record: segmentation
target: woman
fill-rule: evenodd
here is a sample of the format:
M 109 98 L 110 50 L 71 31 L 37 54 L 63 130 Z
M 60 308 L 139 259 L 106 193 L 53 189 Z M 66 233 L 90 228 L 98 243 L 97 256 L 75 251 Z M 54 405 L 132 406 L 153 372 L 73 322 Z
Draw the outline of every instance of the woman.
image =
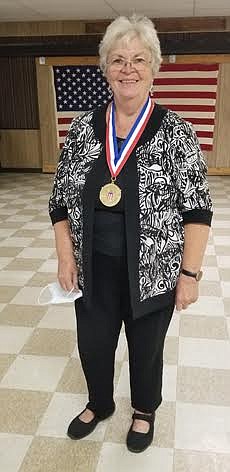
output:
M 152 22 L 145 17 L 119 17 L 108 26 L 99 48 L 101 67 L 114 95 L 109 105 L 73 119 L 61 156 L 50 201 L 50 215 L 54 226 L 58 259 L 58 280 L 65 290 L 80 286 L 83 291 L 83 298 L 76 301 L 77 332 L 79 353 L 89 392 L 89 402 L 84 410 L 73 419 L 68 429 L 68 435 L 73 439 L 83 438 L 93 431 L 98 422 L 112 415 L 115 409 L 113 393 L 114 358 L 121 326 L 124 321 L 129 353 L 131 401 L 134 412 L 127 438 L 127 446 L 130 451 L 141 452 L 152 443 L 155 413 L 161 402 L 163 354 L 164 341 L 175 305 L 179 311 L 198 299 L 198 283 L 202 274 L 200 270 L 208 236 L 212 215 L 212 207 L 206 179 L 206 166 L 195 134 L 190 123 L 186 122 L 175 113 L 156 104 L 149 96 L 153 81 L 162 60 L 158 38 Z

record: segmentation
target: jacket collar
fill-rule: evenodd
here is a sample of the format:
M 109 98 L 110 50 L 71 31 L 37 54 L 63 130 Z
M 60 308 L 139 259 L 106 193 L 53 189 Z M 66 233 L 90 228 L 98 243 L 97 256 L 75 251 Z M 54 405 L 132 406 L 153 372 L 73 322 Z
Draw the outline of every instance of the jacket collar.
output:
M 142 145 L 146 140 L 146 139 L 150 139 L 156 134 L 160 127 L 162 123 L 163 117 L 167 114 L 168 110 L 157 103 L 156 102 L 151 116 L 136 146 Z M 93 115 L 93 126 L 96 137 L 103 143 L 105 143 L 106 131 L 106 111 L 109 104 L 106 104 L 94 110 Z
M 108 105 L 109 104 L 106 104 L 94 110 L 93 115 L 93 126 L 96 137 L 103 143 L 105 143 L 106 131 L 106 112 Z

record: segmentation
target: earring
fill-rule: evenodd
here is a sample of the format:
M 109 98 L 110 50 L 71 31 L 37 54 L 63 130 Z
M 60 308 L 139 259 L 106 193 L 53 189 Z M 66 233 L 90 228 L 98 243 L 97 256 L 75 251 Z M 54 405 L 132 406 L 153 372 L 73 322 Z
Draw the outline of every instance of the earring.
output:
M 108 88 L 108 92 L 109 96 L 108 94 L 108 99 L 111 100 L 113 99 L 113 91 L 111 87 L 110 86 L 109 84 Z
M 152 97 L 154 93 L 154 85 L 152 82 L 152 84 L 149 91 L 149 95 Z

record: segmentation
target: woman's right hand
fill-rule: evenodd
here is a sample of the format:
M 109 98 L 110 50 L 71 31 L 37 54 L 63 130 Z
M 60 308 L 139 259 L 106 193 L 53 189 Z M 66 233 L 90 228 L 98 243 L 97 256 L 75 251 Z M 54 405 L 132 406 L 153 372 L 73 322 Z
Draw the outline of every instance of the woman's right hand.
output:
M 79 290 L 78 283 L 78 271 L 75 259 L 73 253 L 73 248 L 69 224 L 67 218 L 54 224 L 55 237 L 57 254 L 58 258 L 58 280 L 62 288 L 67 291 L 72 291 L 73 287 L 77 290 Z
M 67 291 L 71 291 L 73 287 L 77 290 L 79 290 L 78 283 L 78 271 L 76 263 L 74 256 L 71 254 L 62 258 L 58 258 L 58 280 L 62 288 Z

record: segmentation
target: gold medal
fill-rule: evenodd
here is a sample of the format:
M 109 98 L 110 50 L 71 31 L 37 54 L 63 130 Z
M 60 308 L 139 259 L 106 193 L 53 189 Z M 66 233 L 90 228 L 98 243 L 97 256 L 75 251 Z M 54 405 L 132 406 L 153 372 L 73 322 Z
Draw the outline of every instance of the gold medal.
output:
M 112 183 L 107 184 L 101 188 L 99 196 L 100 200 L 103 204 L 104 205 L 108 207 L 112 207 L 114 206 L 120 201 L 121 197 L 121 189 L 115 184 L 113 180 L 112 179 Z

